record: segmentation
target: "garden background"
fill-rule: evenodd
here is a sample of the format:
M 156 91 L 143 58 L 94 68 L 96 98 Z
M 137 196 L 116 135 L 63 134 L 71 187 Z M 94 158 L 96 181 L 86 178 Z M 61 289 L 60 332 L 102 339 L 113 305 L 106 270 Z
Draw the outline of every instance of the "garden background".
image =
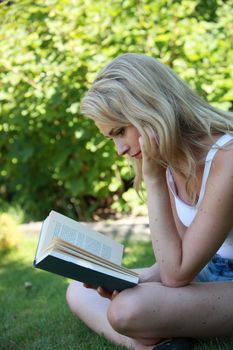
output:
M 44 220 L 51 208 L 81 221 L 96 221 L 110 217 L 115 219 L 127 215 L 145 215 L 146 211 L 144 203 L 137 196 L 132 188 L 132 172 L 127 162 L 116 155 L 112 143 L 101 136 L 92 122 L 80 115 L 79 110 L 80 101 L 100 69 L 113 58 L 122 53 L 129 52 L 145 53 L 158 58 L 171 67 L 197 91 L 201 96 L 212 104 L 226 110 L 233 110 L 233 0 L 94 0 L 2 0 L 0 4 L 0 212 L 9 214 L 20 223 Z M 1 281 L 0 290 L 2 299 L 0 341 L 0 349 L 60 349 L 111 349 L 115 348 L 93 335 L 69 314 L 64 302 L 64 297 L 67 281 L 53 276 L 34 271 L 31 266 L 37 237 L 24 235 L 16 249 L 1 255 L 0 277 Z M 149 242 L 132 246 L 128 242 L 128 252 L 137 252 L 138 260 L 124 260 L 128 266 L 152 263 Z M 217 342 L 210 345 L 202 345 L 201 349 L 232 349 L 232 343 L 227 342 L 221 345 Z M 141 246 L 148 251 L 148 260 L 141 252 Z M 0 230 L 0 241 L 4 234 Z M 14 237 L 17 229 L 12 229 Z M 92 345 L 85 346 L 88 340 Z

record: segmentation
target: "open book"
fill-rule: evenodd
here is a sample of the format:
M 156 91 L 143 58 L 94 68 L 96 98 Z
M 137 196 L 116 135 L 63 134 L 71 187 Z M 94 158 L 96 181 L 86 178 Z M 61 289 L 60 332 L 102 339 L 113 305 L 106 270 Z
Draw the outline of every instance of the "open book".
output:
M 76 221 L 54 211 L 51 211 L 49 215 L 43 223 L 41 230 L 35 258 L 34 263 L 35 267 L 89 284 L 95 286 L 101 286 L 110 291 L 117 290 L 119 291 L 137 285 L 139 278 L 138 274 L 133 271 L 121 266 L 124 245 L 118 243 L 112 239 L 81 224 Z

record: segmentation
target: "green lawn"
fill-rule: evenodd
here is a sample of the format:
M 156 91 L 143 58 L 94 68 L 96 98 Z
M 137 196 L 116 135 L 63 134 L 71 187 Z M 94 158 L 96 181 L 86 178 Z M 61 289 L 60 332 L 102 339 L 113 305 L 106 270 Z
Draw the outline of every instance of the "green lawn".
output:
M 119 350 L 123 348 L 112 345 L 111 343 L 93 333 L 74 316 L 69 311 L 65 301 L 65 296 L 68 280 L 62 277 L 38 270 L 32 266 L 37 240 L 24 238 L 18 250 L 14 251 L 7 255 L 1 255 L 0 276 L 0 350 L 7 350 L 85 350 L 89 349 L 98 350 Z M 149 266 L 153 261 L 153 257 L 150 242 L 138 242 L 134 244 L 132 243 L 126 243 L 126 256 L 123 262 L 128 266 Z M 199 350 L 233 350 L 233 342 L 216 341 L 209 343 L 201 343 L 195 348 Z M 26 288 L 24 284 L 28 282 L 32 284 L 31 288 Z

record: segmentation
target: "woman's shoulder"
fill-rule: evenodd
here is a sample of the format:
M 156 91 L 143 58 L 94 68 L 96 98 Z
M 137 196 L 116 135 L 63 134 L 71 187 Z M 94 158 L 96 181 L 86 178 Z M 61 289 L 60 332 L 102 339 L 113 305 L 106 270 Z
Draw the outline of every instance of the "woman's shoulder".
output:
M 207 193 L 208 192 L 214 193 L 218 188 L 220 192 L 222 191 L 225 193 L 227 189 L 230 191 L 230 195 L 232 196 L 233 182 L 233 136 L 229 137 L 227 135 L 223 135 L 215 139 L 215 143 L 211 146 L 206 158 L 204 170 L 202 179 L 201 183 L 200 196 L 199 198 L 203 198 L 206 191 L 206 185 L 208 189 Z
M 228 160 L 230 164 L 224 164 L 226 165 L 233 166 L 233 135 L 229 134 L 225 134 L 218 139 L 212 149 L 216 150 L 216 154 L 214 158 L 215 162 L 221 164 L 227 162 Z
M 224 147 L 224 148 L 229 146 L 231 149 L 231 145 L 233 142 L 233 134 L 227 133 L 219 135 L 218 134 L 215 138 L 215 141 L 214 146 L 220 147 Z
M 211 180 L 218 183 L 222 183 L 224 187 L 229 187 L 233 188 L 233 138 L 226 143 L 216 150 L 216 152 L 212 161 L 209 177 L 210 182 L 212 182 Z
M 233 152 L 233 134 L 215 134 L 217 135 L 213 135 L 211 142 L 209 145 L 207 153 L 205 157 L 205 162 L 207 162 L 211 161 L 215 158 L 222 158 L 226 153 L 220 151 L 230 151 L 232 150 Z M 230 153 L 228 152 L 228 156 Z

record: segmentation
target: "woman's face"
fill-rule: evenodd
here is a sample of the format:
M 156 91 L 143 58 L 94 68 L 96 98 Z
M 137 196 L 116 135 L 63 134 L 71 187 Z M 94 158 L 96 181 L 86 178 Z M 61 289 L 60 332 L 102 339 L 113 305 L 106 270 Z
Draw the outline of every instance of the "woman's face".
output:
M 96 122 L 96 125 L 102 134 L 108 138 L 112 139 L 115 144 L 118 155 L 129 155 L 129 156 L 137 159 L 141 159 L 142 157 L 139 141 L 140 134 L 136 128 L 132 125 L 127 126 L 123 126 L 117 123 L 111 123 L 105 124 Z

